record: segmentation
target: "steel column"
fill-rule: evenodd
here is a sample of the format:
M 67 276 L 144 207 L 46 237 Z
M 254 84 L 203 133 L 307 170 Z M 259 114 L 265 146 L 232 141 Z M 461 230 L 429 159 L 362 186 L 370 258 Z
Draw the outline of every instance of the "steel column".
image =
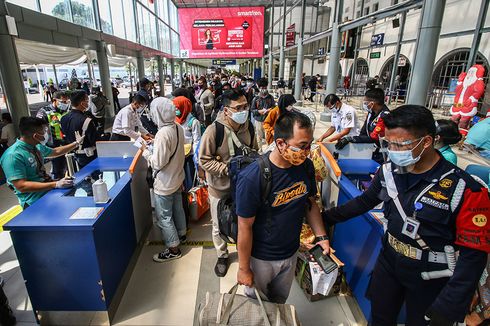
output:
M 419 35 L 417 42 L 415 57 L 417 58 L 414 64 L 409 85 L 407 103 L 421 105 L 425 105 L 429 88 L 436 55 L 446 0 L 432 0 L 425 2 L 422 12 L 421 23 Z
M 114 117 L 115 114 L 113 105 L 114 101 L 113 97 L 112 90 L 110 75 L 110 71 L 107 54 L 107 50 L 105 42 L 97 41 L 97 58 L 102 89 L 105 96 L 106 96 L 110 103 L 107 107 L 106 113 L 106 117 Z
M 159 77 L 158 79 L 160 90 L 160 96 L 164 96 L 165 94 L 165 90 L 164 86 L 165 82 L 165 78 L 163 70 L 163 60 L 161 56 L 156 56 L 158 69 L 158 73 Z
M 144 58 L 142 52 L 143 51 L 138 51 L 137 54 L 137 62 L 138 78 L 141 79 L 145 77 L 145 71 Z
M 298 43 L 297 52 L 296 65 L 295 86 L 294 93 L 294 97 L 299 101 L 301 97 L 302 87 L 302 75 L 303 71 L 304 51 L 303 45 L 304 31 L 305 24 L 306 6 L 306 0 L 302 0 L 301 13 L 301 18 Z
M 336 93 L 338 81 L 339 64 L 340 60 L 341 44 L 341 36 L 339 26 L 343 10 L 343 0 L 337 0 L 336 5 L 335 20 L 332 27 L 332 36 L 330 54 L 328 68 L 327 83 L 326 90 L 327 94 L 332 93 Z
M 389 103 L 391 103 L 392 94 L 394 91 L 394 85 L 396 76 L 398 69 L 398 65 L 400 56 L 404 30 L 406 19 L 406 12 L 403 12 L 400 19 L 400 24 L 399 28 L 398 40 L 395 54 L 394 59 L 393 69 L 392 69 L 389 87 L 390 94 L 389 99 Z
M 273 60 L 274 62 L 273 55 L 273 48 L 274 22 L 274 6 L 275 0 L 272 0 L 271 12 L 270 17 L 270 26 L 269 43 L 268 49 L 269 51 L 268 79 L 268 87 L 270 88 L 272 87 L 273 73 Z
M 467 70 L 473 65 L 475 64 L 481 39 L 482 33 L 482 27 L 484 27 L 489 5 L 489 0 L 481 0 L 479 15 L 477 23 L 475 30 L 469 57 L 466 69 Z
M 7 13 L 5 0 L 0 0 L 0 72 L 3 82 L 3 92 L 7 106 L 12 117 L 16 133 L 18 136 L 18 129 L 20 118 L 24 116 L 29 116 L 29 109 L 20 67 L 14 36 L 9 34 L 6 17 Z
M 283 20 L 282 27 L 281 42 L 280 47 L 280 59 L 279 70 L 279 74 L 278 78 L 280 79 L 284 78 L 285 60 L 285 51 L 286 43 L 285 45 L 286 25 L 286 18 L 287 2 L 288 1 L 284 0 L 283 7 L 283 14 L 284 12 L 282 19 Z

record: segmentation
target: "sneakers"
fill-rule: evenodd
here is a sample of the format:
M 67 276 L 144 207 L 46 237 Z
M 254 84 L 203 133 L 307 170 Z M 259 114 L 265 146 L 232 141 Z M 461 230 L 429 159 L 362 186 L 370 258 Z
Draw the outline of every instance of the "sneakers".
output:
M 228 258 L 221 257 L 220 259 L 219 257 L 215 266 L 215 274 L 219 277 L 223 277 L 227 274 L 228 268 Z
M 165 262 L 177 259 L 182 257 L 182 254 L 180 250 L 179 249 L 177 253 L 173 253 L 168 249 L 166 249 L 162 252 L 158 253 L 153 256 L 153 260 L 160 263 L 163 262 Z

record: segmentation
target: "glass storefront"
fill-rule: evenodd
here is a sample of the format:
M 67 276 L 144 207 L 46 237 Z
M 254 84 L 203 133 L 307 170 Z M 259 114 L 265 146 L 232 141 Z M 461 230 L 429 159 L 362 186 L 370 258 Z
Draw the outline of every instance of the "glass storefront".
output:
M 34 10 L 83 26 L 94 29 L 99 28 L 104 33 L 134 42 L 168 53 L 172 51 L 175 56 L 179 54 L 178 14 L 176 6 L 171 0 L 162 0 L 156 1 L 140 0 L 26 0 L 6 0 L 12 3 Z M 99 9 L 100 25 L 96 22 L 96 9 Z

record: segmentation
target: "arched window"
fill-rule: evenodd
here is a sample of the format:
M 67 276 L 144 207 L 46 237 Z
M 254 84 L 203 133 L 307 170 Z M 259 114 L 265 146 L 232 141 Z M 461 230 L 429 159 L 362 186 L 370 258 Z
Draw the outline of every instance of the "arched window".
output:
M 403 55 L 400 55 L 396 76 L 400 76 L 395 79 L 394 90 L 395 91 L 397 90 L 403 92 L 407 89 L 408 85 L 411 68 L 411 64 L 407 57 Z M 386 61 L 380 71 L 380 81 L 382 85 L 382 88 L 386 90 L 389 89 L 391 77 L 392 72 L 394 64 L 394 54 Z
M 453 85 L 462 72 L 466 71 L 466 66 L 469 58 L 470 50 L 469 48 L 462 48 L 450 52 L 444 56 L 436 63 L 432 78 L 432 85 L 434 89 L 448 90 L 453 82 Z M 488 71 L 489 67 L 488 62 L 484 56 L 480 53 L 477 53 L 476 64 L 482 64 L 485 68 L 485 73 L 484 80 L 486 84 L 488 80 Z
M 352 73 L 353 68 L 354 64 L 350 67 L 349 74 L 351 77 L 351 87 L 353 95 L 364 95 L 366 88 L 366 83 L 369 77 L 369 69 L 368 64 L 366 60 L 362 58 L 358 58 L 357 61 L 355 74 Z

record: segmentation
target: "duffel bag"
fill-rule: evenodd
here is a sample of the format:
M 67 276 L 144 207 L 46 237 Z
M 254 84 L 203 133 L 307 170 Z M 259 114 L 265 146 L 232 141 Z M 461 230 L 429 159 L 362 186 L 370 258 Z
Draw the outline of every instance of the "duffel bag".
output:
M 207 293 L 205 301 L 200 304 L 196 313 L 198 314 L 197 319 L 200 326 L 223 326 L 227 325 L 238 326 L 299 326 L 301 325 L 293 305 L 271 303 L 262 301 L 258 291 L 254 288 L 257 300 L 241 295 L 237 295 L 238 283 L 228 292 L 224 294 L 214 293 Z

